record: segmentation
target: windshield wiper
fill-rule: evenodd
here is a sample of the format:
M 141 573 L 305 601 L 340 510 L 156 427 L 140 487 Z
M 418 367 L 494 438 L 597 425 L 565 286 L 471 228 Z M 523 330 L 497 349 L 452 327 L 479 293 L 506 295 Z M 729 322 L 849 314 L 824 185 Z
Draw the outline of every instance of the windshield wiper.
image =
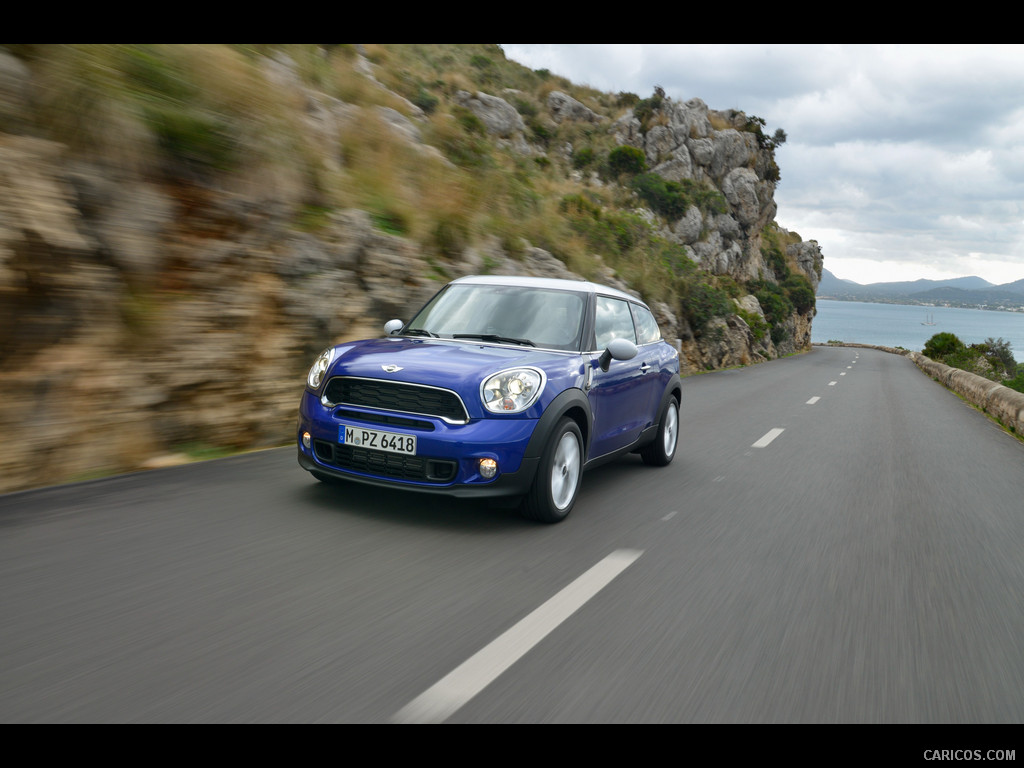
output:
M 453 334 L 452 339 L 476 339 L 496 343 L 509 343 L 528 346 L 536 346 L 533 342 L 527 339 L 523 339 L 508 337 L 492 334 Z
M 404 331 L 404 335 L 414 335 L 419 336 L 438 337 L 438 335 L 427 330 L 419 328 L 411 328 Z

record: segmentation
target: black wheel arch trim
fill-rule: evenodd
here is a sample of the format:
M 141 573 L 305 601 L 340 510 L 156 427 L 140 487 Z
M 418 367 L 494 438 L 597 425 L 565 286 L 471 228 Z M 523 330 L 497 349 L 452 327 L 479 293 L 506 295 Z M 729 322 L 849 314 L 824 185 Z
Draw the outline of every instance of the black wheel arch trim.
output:
M 593 429 L 593 416 L 587 395 L 581 389 L 571 388 L 560 393 L 548 406 L 540 418 L 524 453 L 524 457 L 539 458 L 547 445 L 551 435 L 564 416 L 568 415 L 577 423 L 582 433 L 584 445 L 584 461 L 589 454 L 590 439 Z
M 656 412 L 659 418 L 667 402 L 668 398 L 675 396 L 676 401 L 681 404 L 681 394 L 682 386 L 680 374 L 672 374 L 668 384 L 665 389 L 658 411 Z

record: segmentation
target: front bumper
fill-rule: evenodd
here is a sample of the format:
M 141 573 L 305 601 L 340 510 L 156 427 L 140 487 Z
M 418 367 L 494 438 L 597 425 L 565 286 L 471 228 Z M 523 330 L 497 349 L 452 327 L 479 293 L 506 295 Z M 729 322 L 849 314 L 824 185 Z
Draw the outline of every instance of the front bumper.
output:
M 410 490 L 422 493 L 461 498 L 477 498 L 482 499 L 524 496 L 530 489 L 539 462 L 538 458 L 524 459 L 519 472 L 502 473 L 489 482 L 478 484 L 466 484 L 430 485 L 406 482 L 385 477 L 375 476 L 340 470 L 323 464 L 310 457 L 300 444 L 298 451 L 298 462 L 300 466 L 310 472 L 341 480 L 400 490 Z
M 394 418 L 395 414 L 367 408 L 340 407 L 327 409 L 314 394 L 306 391 L 301 399 L 297 432 L 298 462 L 306 470 L 328 477 L 387 487 L 451 496 L 480 498 L 523 495 L 530 489 L 540 458 L 525 458 L 527 447 L 538 423 L 536 419 L 495 418 L 473 420 L 465 424 L 453 424 L 429 417 L 417 416 L 415 426 L 383 425 L 381 419 Z M 339 428 L 345 424 L 416 436 L 416 457 L 341 445 L 338 441 Z M 479 461 L 485 458 L 493 459 L 498 464 L 498 474 L 490 480 L 479 475 Z M 302 435 L 307 432 L 311 435 L 310 446 L 303 446 Z

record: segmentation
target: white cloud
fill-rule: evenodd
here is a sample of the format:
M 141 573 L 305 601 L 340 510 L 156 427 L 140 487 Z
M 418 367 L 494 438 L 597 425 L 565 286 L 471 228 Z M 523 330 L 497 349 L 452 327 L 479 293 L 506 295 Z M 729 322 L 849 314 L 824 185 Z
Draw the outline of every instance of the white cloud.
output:
M 827 269 L 858 282 L 977 275 L 997 284 L 1024 278 L 1024 45 L 581 45 L 503 45 L 508 57 L 532 68 L 546 68 L 575 82 L 611 92 L 630 91 L 645 98 L 657 84 L 677 101 L 699 97 L 713 109 L 736 108 L 765 119 L 769 130 L 784 128 L 789 140 L 776 151 L 783 178 L 776 192 L 779 224 L 821 243 Z

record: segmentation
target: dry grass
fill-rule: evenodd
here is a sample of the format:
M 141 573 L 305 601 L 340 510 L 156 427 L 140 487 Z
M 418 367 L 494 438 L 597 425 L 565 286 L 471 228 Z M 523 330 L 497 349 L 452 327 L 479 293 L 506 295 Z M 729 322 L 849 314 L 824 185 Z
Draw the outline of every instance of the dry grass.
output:
M 54 137 L 71 148 L 150 175 L 167 172 L 169 150 L 181 166 L 198 156 L 219 187 L 255 190 L 269 185 L 296 209 L 360 207 L 370 211 L 383 226 L 415 239 L 428 255 L 458 256 L 460 249 L 497 239 L 512 253 L 521 251 L 523 241 L 549 251 L 580 275 L 593 278 L 609 265 L 650 299 L 673 299 L 680 279 L 667 264 L 673 260 L 648 241 L 598 253 L 596 244 L 613 242 L 606 236 L 587 241 L 558 208 L 565 195 L 589 193 L 604 209 L 621 214 L 638 204 L 621 186 L 593 187 L 572 180 L 563 147 L 592 149 L 596 165 L 614 146 L 606 126 L 631 106 L 626 94 L 612 95 L 507 61 L 497 45 L 362 45 L 371 67 L 369 77 L 353 46 L 125 45 L 38 46 L 34 52 L 33 74 L 43 83 L 40 119 Z M 505 95 L 517 106 L 546 148 L 541 164 L 498 145 L 459 119 L 453 96 L 459 89 Z M 543 105 L 553 89 L 566 92 L 609 120 L 600 126 L 570 122 L 559 125 L 544 117 Z M 415 119 L 426 146 L 413 144 L 378 117 L 378 106 L 387 106 Z M 177 129 L 172 151 L 153 112 Z M 410 101 L 424 105 L 428 113 L 422 120 Z

